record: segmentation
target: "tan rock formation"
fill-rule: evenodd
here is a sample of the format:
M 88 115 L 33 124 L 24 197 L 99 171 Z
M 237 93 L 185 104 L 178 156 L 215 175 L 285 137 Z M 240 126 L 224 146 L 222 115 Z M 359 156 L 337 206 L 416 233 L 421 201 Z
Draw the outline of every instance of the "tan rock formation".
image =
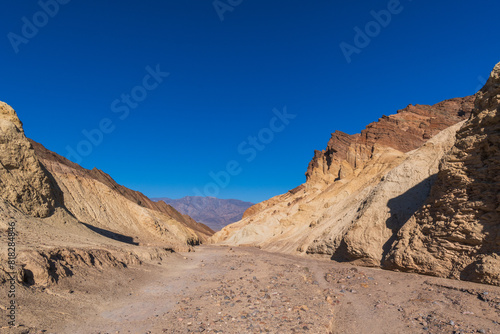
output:
M 207 227 L 178 212 L 167 204 L 152 202 L 142 194 L 119 185 L 107 174 L 97 169 L 87 170 L 27 139 L 24 134 L 22 124 L 11 107 L 1 101 L 0 106 L 0 225 L 0 283 L 6 282 L 12 269 L 7 266 L 7 238 L 12 236 L 16 246 L 18 280 L 26 284 L 47 285 L 55 283 L 61 278 L 73 275 L 73 268 L 88 268 L 92 270 L 104 270 L 108 267 L 122 267 L 144 261 L 157 263 L 174 251 L 192 251 L 192 246 L 205 240 L 214 232 Z M 7 231 L 9 225 L 15 229 L 15 235 Z
M 226 244 L 251 244 L 275 251 L 325 254 L 342 261 L 346 260 L 365 265 L 378 266 L 394 239 L 394 235 L 423 203 L 428 195 L 441 158 L 453 145 L 455 134 L 472 109 L 474 96 L 441 102 L 433 106 L 410 106 L 391 116 L 385 116 L 375 123 L 370 124 L 361 134 L 351 136 L 338 132 L 334 133 L 325 151 L 316 152 L 307 172 L 307 182 L 286 194 L 278 196 L 249 208 L 240 222 L 230 225 L 214 235 L 211 241 Z
M 46 217 L 53 211 L 55 204 L 56 196 L 47 173 L 39 163 L 31 144 L 25 136 L 22 125 L 14 110 L 4 102 L 0 102 L 0 197 L 7 201 L 14 206 L 26 214 L 36 217 Z
M 208 238 L 213 232 L 207 227 L 194 221 L 188 216 L 184 216 L 165 203 L 155 203 L 142 194 L 117 184 L 109 175 L 97 169 L 88 170 L 47 149 L 38 143 L 32 142 L 35 152 L 41 163 L 50 172 L 62 194 L 63 205 L 80 221 L 92 227 L 109 236 L 135 243 L 148 244 L 156 244 L 164 242 L 168 245 L 191 244 L 198 244 Z
M 349 135 L 339 131 L 334 132 L 325 151 L 315 151 L 315 155 L 309 166 L 306 174 L 308 182 L 324 183 L 328 184 L 347 177 L 353 174 L 355 169 L 362 168 L 363 164 L 371 159 L 375 145 L 392 148 L 398 151 L 405 153 L 418 148 L 426 141 L 444 129 L 466 118 L 472 111 L 474 96 L 464 97 L 444 101 L 432 106 L 422 105 L 411 105 L 401 110 L 396 114 L 382 117 L 376 122 L 370 124 L 359 134 Z
M 157 202 L 151 200 L 141 193 L 130 189 L 118 184 L 106 173 L 96 168 L 88 170 L 51 151 L 47 150 L 42 144 L 30 140 L 37 156 L 50 170 L 51 174 L 58 174 L 70 173 L 95 180 L 103 184 L 124 197 L 140 206 L 144 207 L 148 209 L 160 212 L 172 217 L 183 224 L 205 236 L 213 234 L 213 231 L 208 227 L 193 220 L 190 216 L 181 214 L 171 206 L 161 201 Z
M 76 233 L 86 234 L 82 230 L 92 231 L 91 235 L 98 235 L 106 239 L 119 241 L 124 244 L 138 244 L 186 250 L 189 246 L 205 241 L 213 232 L 209 228 L 192 220 L 189 216 L 182 215 L 170 206 L 162 202 L 155 203 L 142 194 L 117 184 L 109 175 L 97 169 L 87 170 L 46 149 L 42 145 L 27 139 L 24 134 L 21 122 L 12 108 L 2 102 L 0 108 L 0 229 L 6 229 L 9 220 L 38 224 L 37 220 L 30 220 L 26 215 L 48 219 L 45 221 L 58 224 L 62 222 L 67 226 L 80 225 L 83 229 Z
M 471 119 L 457 134 L 456 144 L 446 157 L 441 167 L 430 197 L 426 205 L 416 213 L 398 234 L 398 240 L 384 264 L 389 268 L 500 285 L 500 106 L 500 62 L 494 69 L 484 88 L 478 92 L 474 110 Z

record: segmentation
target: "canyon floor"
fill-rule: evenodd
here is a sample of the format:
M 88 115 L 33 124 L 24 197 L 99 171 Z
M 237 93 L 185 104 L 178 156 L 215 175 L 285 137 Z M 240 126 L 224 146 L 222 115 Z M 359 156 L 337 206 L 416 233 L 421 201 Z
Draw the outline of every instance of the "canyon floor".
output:
M 270 253 L 251 247 L 199 246 L 191 253 L 173 253 L 161 262 L 108 269 L 101 271 L 94 268 L 77 269 L 73 276 L 62 279 L 56 284 L 46 287 L 18 287 L 18 325 L 14 333 L 500 333 L 500 287 L 354 266 L 323 259 Z M 2 333 L 13 332 L 3 327 Z

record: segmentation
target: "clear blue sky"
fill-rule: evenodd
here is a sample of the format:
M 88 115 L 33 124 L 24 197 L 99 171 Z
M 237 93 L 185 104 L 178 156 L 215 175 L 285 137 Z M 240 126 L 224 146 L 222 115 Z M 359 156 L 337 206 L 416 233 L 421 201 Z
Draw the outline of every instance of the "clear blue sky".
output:
M 22 119 L 28 136 L 63 156 L 87 139 L 82 131 L 92 131 L 101 125 L 108 133 L 96 137 L 90 153 L 80 158 L 83 167 L 103 169 L 120 183 L 153 197 L 181 197 L 195 194 L 195 187 L 204 195 L 204 187 L 212 181 L 209 173 L 225 170 L 229 161 L 237 162 L 240 167 L 230 166 L 240 174 L 231 177 L 227 186 L 218 186 L 218 198 L 234 198 L 256 202 L 287 191 L 305 181 L 304 173 L 315 149 L 324 149 L 332 131 L 338 129 L 351 134 L 358 132 L 384 114 L 391 114 L 411 103 L 432 104 L 448 98 L 473 94 L 500 57 L 498 14 L 500 9 L 499 1 L 443 1 L 401 0 L 399 7 L 389 1 L 358 0 L 348 1 L 318 0 L 314 1 L 222 0 L 226 5 L 222 22 L 212 1 L 159 0 L 131 1 L 61 0 L 58 11 L 52 6 L 47 7 L 52 16 L 38 13 L 43 9 L 37 1 L 11 1 L 0 13 L 1 41 L 0 98 L 14 107 Z M 261 134 L 268 143 L 255 155 L 250 152 L 250 143 L 240 144 L 271 125 L 274 107 L 281 111 L 285 105 L 289 114 L 298 115 L 283 128 L 279 122 L 274 122 L 274 134 L 265 129 Z M 368 25 L 373 36 L 369 44 L 358 39 L 358 53 L 351 54 L 349 64 L 340 47 L 342 42 L 355 46 L 355 26 L 364 30 Z M 374 19 L 371 12 L 389 8 L 393 11 L 390 22 L 384 26 L 370 24 Z M 155 71 L 158 63 L 161 72 L 169 72 L 158 85 L 145 68 Z M 119 99 L 133 91 L 143 101 L 127 105 Z M 35 19 L 38 31 L 28 29 Z

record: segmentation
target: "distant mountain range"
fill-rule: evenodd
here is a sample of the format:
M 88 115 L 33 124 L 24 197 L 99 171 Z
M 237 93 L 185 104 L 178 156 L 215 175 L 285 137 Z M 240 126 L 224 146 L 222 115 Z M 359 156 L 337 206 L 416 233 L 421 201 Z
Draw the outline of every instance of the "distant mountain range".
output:
M 219 230 L 231 223 L 241 220 L 244 212 L 250 207 L 255 204 L 234 199 L 220 199 L 212 197 L 188 196 L 180 199 L 160 198 L 152 198 L 153 201 L 163 201 L 170 205 L 182 213 L 188 215 L 198 222 L 205 224 L 215 231 Z

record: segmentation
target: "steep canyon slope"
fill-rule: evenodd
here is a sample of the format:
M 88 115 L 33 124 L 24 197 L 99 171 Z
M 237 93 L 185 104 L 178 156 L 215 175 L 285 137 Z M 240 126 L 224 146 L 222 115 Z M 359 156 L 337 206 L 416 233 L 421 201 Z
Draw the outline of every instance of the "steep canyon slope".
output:
M 348 135 L 336 130 L 324 151 L 316 151 L 307 171 L 307 182 L 286 194 L 278 196 L 248 209 L 242 220 L 225 228 L 213 237 L 211 241 L 226 244 L 251 244 L 275 251 L 326 254 L 334 259 L 372 266 L 379 266 L 391 247 L 399 230 L 425 202 L 438 172 L 440 161 L 455 143 L 455 135 L 473 110 L 475 96 L 447 100 L 432 106 L 411 105 L 394 115 L 384 116 L 377 122 L 371 124 L 359 134 Z
M 213 233 L 211 229 L 178 212 L 166 203 L 154 203 L 142 194 L 119 185 L 108 175 L 97 169 L 87 170 L 46 149 L 41 145 L 26 138 L 22 125 L 15 111 L 5 103 L 0 102 L 0 235 L 1 247 L 0 282 L 5 281 L 8 270 L 5 259 L 9 236 L 8 227 L 15 227 L 15 239 L 18 258 L 18 279 L 28 284 L 47 284 L 60 278 L 70 275 L 74 266 L 117 266 L 160 258 L 172 250 L 187 251 L 194 245 L 204 242 Z
M 277 251 L 327 254 L 339 260 L 348 260 L 375 266 L 379 265 L 395 230 L 399 229 L 427 198 L 441 158 L 453 145 L 455 133 L 473 109 L 474 96 L 440 102 L 434 106 L 409 106 L 394 115 L 382 117 L 379 121 L 371 124 L 360 134 L 350 135 L 335 131 L 325 151 L 316 151 L 306 174 L 307 182 L 288 193 L 258 204 L 247 211 L 242 221 L 228 226 L 213 237 L 213 241 L 229 244 L 252 244 Z
M 47 217 L 54 209 L 56 196 L 53 188 L 50 183 L 49 176 L 39 162 L 27 139 L 26 139 L 22 125 L 15 112 L 11 107 L 0 101 L 0 196 L 26 214 L 36 217 Z
M 198 223 L 188 216 L 181 214 L 172 207 L 163 202 L 154 202 L 141 193 L 119 185 L 107 174 L 96 168 L 88 170 L 47 149 L 38 143 L 31 141 L 35 153 L 39 160 L 55 180 L 63 195 L 64 205 L 77 219 L 98 228 L 108 229 L 132 236 L 137 239 L 136 242 L 150 243 L 154 240 L 168 239 L 176 235 L 186 237 L 189 242 L 196 243 L 203 241 L 214 232 L 206 226 Z
M 500 63 L 494 69 L 485 87 L 474 96 L 447 100 L 432 106 L 411 105 L 394 115 L 386 116 L 371 124 L 359 134 L 351 136 L 336 130 L 324 151 L 316 151 L 307 171 L 307 182 L 287 193 L 258 204 L 247 210 L 242 220 L 223 229 L 212 237 L 212 242 L 233 245 L 249 244 L 273 251 L 329 255 L 334 260 L 369 266 L 380 266 L 390 269 L 402 270 L 500 285 L 500 236 L 499 129 Z
M 457 133 L 455 145 L 445 157 L 428 201 L 409 221 L 398 234 L 398 240 L 391 251 L 385 264 L 389 268 L 463 279 L 500 285 L 500 95 L 500 63 L 497 64 L 485 86 L 478 92 L 472 117 Z

